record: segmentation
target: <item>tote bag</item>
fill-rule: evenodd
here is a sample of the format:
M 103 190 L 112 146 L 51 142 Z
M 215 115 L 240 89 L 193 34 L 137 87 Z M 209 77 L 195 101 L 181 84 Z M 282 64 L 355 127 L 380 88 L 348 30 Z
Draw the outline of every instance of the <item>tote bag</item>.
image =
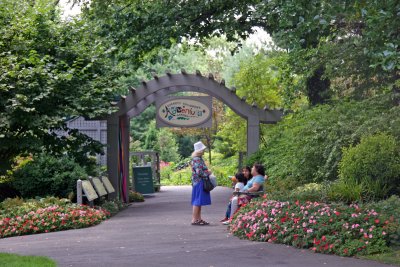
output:
M 211 181 L 209 176 L 207 176 L 207 177 L 203 179 L 203 189 L 205 192 L 209 192 L 213 190 L 214 188 L 214 186 Z

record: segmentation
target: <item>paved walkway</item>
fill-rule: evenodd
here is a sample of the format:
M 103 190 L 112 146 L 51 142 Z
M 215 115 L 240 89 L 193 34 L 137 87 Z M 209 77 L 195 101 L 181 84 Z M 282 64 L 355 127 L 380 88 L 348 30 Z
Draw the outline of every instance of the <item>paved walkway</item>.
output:
M 146 198 L 146 202 L 134 204 L 114 217 L 94 227 L 83 229 L 0 239 L 0 251 L 23 254 L 48 256 L 56 260 L 60 266 L 114 266 L 182 266 L 223 267 L 265 266 L 278 267 L 284 266 L 309 267 L 313 266 L 346 267 L 379 267 L 390 266 L 375 262 L 315 253 L 281 245 L 241 240 L 229 234 L 226 227 L 218 223 L 225 211 L 227 199 L 231 193 L 231 189 L 218 187 L 212 193 L 213 206 L 204 207 L 203 218 L 211 222 L 210 226 L 190 226 L 191 212 L 190 199 L 191 187 L 187 186 L 180 187 L 164 187 L 154 197 Z

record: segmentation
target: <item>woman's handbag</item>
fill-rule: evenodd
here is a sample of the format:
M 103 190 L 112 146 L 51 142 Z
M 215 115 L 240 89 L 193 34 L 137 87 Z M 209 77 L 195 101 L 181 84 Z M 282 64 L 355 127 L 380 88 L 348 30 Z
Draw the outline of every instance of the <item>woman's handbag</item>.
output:
M 214 187 L 217 187 L 218 185 L 216 176 L 212 173 L 213 174 L 210 174 L 209 178 Z
M 205 192 L 209 192 L 213 190 L 215 186 L 214 186 L 210 180 L 209 176 L 207 176 L 207 177 L 203 179 L 203 189 Z

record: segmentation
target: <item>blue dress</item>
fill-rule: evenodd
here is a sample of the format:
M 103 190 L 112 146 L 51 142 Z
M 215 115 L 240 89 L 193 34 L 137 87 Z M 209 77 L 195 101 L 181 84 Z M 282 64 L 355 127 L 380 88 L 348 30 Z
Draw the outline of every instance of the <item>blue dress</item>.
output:
M 203 178 L 207 177 L 210 173 L 210 172 L 205 164 L 203 159 L 200 157 L 194 157 L 191 162 L 192 170 L 192 201 L 191 199 L 192 206 L 201 206 L 210 205 L 211 203 L 211 199 L 210 192 L 205 192 L 203 189 Z

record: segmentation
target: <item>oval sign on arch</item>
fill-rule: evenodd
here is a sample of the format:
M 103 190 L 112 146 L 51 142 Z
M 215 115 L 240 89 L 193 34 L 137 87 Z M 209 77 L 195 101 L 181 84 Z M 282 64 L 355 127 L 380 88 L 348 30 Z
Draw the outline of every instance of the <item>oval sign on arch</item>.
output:
M 186 97 L 182 98 L 172 98 L 157 104 L 157 112 L 158 126 L 181 127 L 209 127 L 207 123 L 209 120 L 211 126 L 212 101 L 211 97 Z

